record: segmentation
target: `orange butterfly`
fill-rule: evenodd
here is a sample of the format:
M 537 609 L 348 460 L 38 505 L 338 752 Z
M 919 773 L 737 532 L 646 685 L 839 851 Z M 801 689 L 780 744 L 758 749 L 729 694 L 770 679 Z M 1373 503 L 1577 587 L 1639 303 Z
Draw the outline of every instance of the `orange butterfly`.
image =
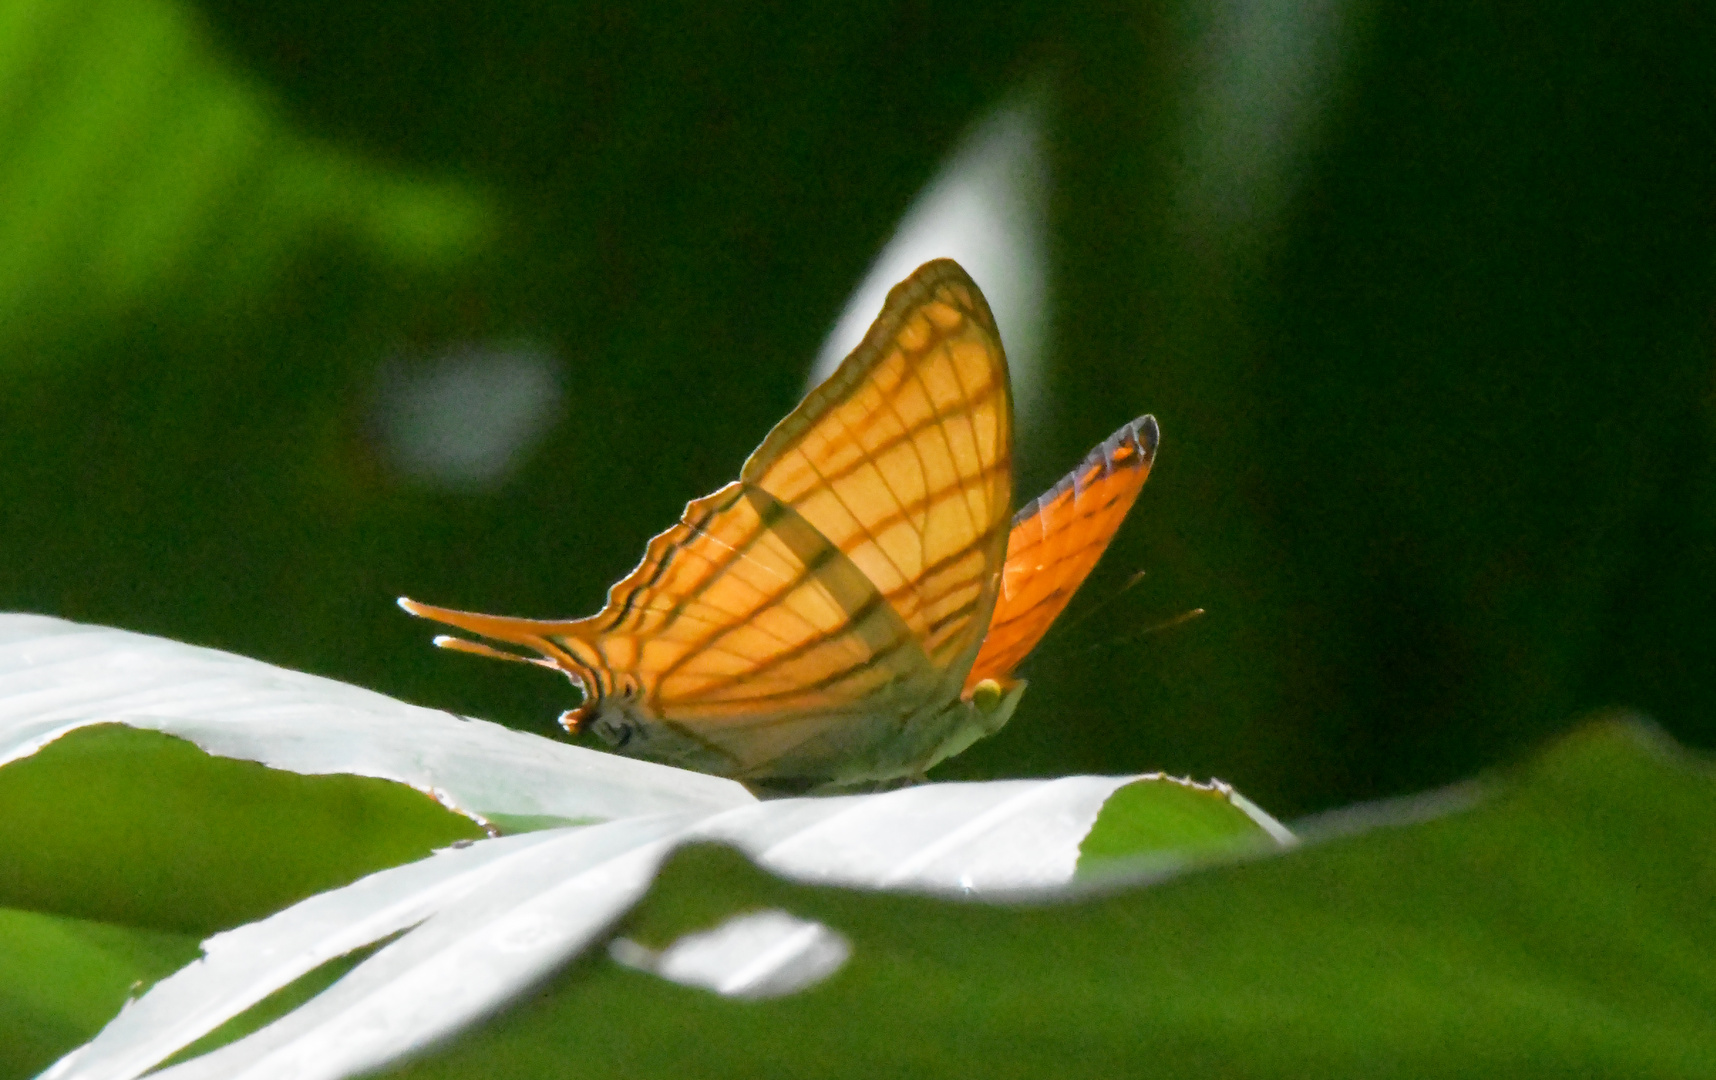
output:
M 892 290 L 863 343 L 764 440 L 733 483 L 688 505 L 680 522 L 651 541 L 639 566 L 610 589 L 605 607 L 591 618 L 557 621 L 488 616 L 399 601 L 408 612 L 542 654 L 529 658 L 460 638 L 436 637 L 439 646 L 557 669 L 579 684 L 585 700 L 560 719 L 574 734 L 589 729 L 623 753 L 740 779 L 832 786 L 914 777 L 1006 724 L 1026 684 L 1010 677 L 1097 562 L 1147 478 L 1159 437 L 1149 415 L 1122 427 L 1053 488 L 1012 516 L 1012 408 L 1007 366 L 993 317 L 978 287 L 956 262 L 929 262 Z

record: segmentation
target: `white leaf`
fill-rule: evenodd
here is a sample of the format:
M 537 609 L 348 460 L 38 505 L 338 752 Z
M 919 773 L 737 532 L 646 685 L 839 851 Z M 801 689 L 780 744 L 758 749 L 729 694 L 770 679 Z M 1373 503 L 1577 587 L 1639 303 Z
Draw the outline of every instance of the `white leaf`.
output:
M 273 993 L 339 956 L 381 942 L 387 943 L 307 1004 L 241 1040 L 159 1073 L 161 1077 L 339 1078 L 382 1066 L 480 1019 L 599 940 L 646 891 L 663 858 L 681 842 L 714 840 L 736 845 L 765 868 L 801 881 L 1001 899 L 1059 889 L 1072 879 L 1081 843 L 1108 797 L 1134 777 L 1070 777 L 1056 780 L 924 785 L 876 795 L 758 801 L 733 782 L 594 752 L 405 704 L 359 688 L 161 639 L 27 615 L 0 615 L 0 763 L 22 757 L 79 726 L 113 721 L 180 735 L 215 753 L 309 773 L 348 772 L 401 780 L 478 816 L 535 815 L 607 822 L 476 842 L 375 874 L 204 942 L 204 957 L 154 986 L 92 1040 L 43 1074 L 57 1080 L 134 1079 Z M 821 931 L 763 932 L 753 926 L 655 958 L 656 970 L 738 994 L 785 992 L 827 976 L 845 957 Z
M 436 796 L 448 805 L 481 820 L 497 816 L 558 818 L 571 822 L 678 811 L 709 812 L 752 803 L 755 798 L 736 782 L 580 748 L 481 721 L 403 703 L 375 692 L 223 652 L 114 629 L 86 626 L 37 615 L 0 614 L 0 765 L 31 754 L 71 730 L 98 723 L 119 723 L 184 737 L 210 753 L 306 774 L 349 773 L 398 781 Z
M 1058 780 L 926 785 L 878 795 L 775 800 L 702 817 L 694 813 L 648 817 L 479 842 L 324 893 L 255 924 L 209 939 L 205 958 L 156 985 L 90 1042 L 44 1074 L 57 1080 L 128 1080 L 327 960 L 411 927 L 309 1003 L 245 1039 L 159 1073 L 162 1080 L 213 1077 L 335 1078 L 375 1068 L 480 1018 L 589 946 L 644 893 L 666 853 L 685 840 L 732 842 L 767 868 L 803 880 L 997 897 L 1044 889 L 1071 879 L 1080 843 L 1108 795 L 1132 778 L 1073 777 Z
M 732 917 L 709 931 L 685 935 L 658 953 L 627 938 L 617 938 L 609 945 L 609 955 L 618 963 L 684 985 L 706 988 L 726 996 L 754 999 L 783 996 L 804 990 L 836 973 L 851 955 L 851 944 L 843 936 L 820 922 L 803 920 L 776 909 Z

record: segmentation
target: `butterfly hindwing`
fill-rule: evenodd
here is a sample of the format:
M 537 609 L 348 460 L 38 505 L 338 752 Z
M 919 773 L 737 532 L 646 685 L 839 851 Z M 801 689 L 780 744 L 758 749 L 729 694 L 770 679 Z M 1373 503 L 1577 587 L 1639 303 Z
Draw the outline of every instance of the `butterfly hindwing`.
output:
M 986 679 L 1005 680 L 1042 637 L 1099 560 L 1139 494 L 1153 462 L 1159 434 L 1155 418 L 1146 415 L 1120 428 L 1059 482 L 1017 513 L 1010 533 L 999 598 L 979 655 L 967 677 L 967 689 Z

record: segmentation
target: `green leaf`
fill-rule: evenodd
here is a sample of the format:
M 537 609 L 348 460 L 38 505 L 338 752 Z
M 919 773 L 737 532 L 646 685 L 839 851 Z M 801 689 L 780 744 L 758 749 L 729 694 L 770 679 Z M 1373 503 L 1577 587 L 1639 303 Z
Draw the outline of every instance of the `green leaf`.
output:
M 0 1080 L 33 1075 L 97 1032 L 129 997 L 198 956 L 198 939 L 194 936 L 117 926 L 36 912 L 0 909 Z
M 163 0 L 98 0 L 90 4 L 15 3 L 0 18 L 0 89 L 16 107 L 0 112 L 0 133 L 10 151 L 0 165 L 0 203 L 15 209 L 0 222 L 0 322 L 62 331 L 94 316 L 111 316 L 185 290 L 202 293 L 202 303 L 232 302 L 235 290 L 275 283 L 317 234 L 350 234 L 400 267 L 447 263 L 479 243 L 494 225 L 490 202 L 466 186 L 399 176 L 294 133 L 266 91 L 222 59 L 192 11 Z
M 336 982 L 394 938 L 390 937 L 324 963 L 263 999 L 163 1061 L 156 1068 L 161 1069 L 195 1058 L 249 1035 L 291 1012 Z
M 11 832 L 0 858 L 0 905 L 199 935 L 259 918 L 288 904 L 383 868 L 414 860 L 457 840 L 483 836 L 481 828 L 414 789 L 393 782 L 348 775 L 307 776 L 206 754 L 185 740 L 114 724 L 74 730 L 32 756 L 0 767 L 0 816 Z
M 488 822 L 502 833 L 506 835 L 572 826 L 595 824 L 604 819 L 593 817 L 571 818 L 553 815 L 493 814 L 487 817 Z
M 1166 857 L 1169 853 L 1212 853 L 1274 842 L 1277 837 L 1236 802 L 1231 787 L 1218 782 L 1203 784 L 1154 774 L 1117 790 L 1104 804 L 1093 827 L 1080 846 L 1079 871 L 1083 873 L 1099 866 L 1111 867 L 1144 856 Z
M 1475 808 L 1418 824 L 1376 828 L 1271 858 L 1069 903 L 1009 908 L 784 884 L 725 849 L 696 848 L 676 855 L 623 932 L 655 944 L 740 911 L 771 907 L 828 924 L 854 943 L 847 967 L 799 996 L 739 1002 L 621 968 L 594 952 L 492 1022 L 396 1072 L 405 1076 L 696 1076 L 819 1075 L 1274 1077 L 1538 1075 L 1691 1076 L 1716 1070 L 1716 965 L 1710 897 L 1716 893 L 1716 783 L 1706 765 L 1688 761 L 1634 725 L 1593 726 L 1549 750 Z

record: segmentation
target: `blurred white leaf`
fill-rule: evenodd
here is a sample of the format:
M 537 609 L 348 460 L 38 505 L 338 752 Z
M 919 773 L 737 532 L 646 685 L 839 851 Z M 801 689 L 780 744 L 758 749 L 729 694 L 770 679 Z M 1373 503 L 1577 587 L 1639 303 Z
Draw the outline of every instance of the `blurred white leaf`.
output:
M 1352 5 L 1345 0 L 1219 0 L 1210 6 L 1206 29 L 1192 52 L 1200 57 L 1199 75 L 1182 135 L 1174 215 L 1207 242 L 1250 244 L 1275 234 L 1277 217 L 1298 184 L 1325 115 L 1335 100 L 1343 77 L 1341 43 L 1352 31 Z
M 783 996 L 807 989 L 838 971 L 850 956 L 852 946 L 842 935 L 823 924 L 798 918 L 777 909 L 734 916 L 709 931 L 683 936 L 658 953 L 624 937 L 611 941 L 608 955 L 618 963 L 687 986 L 703 987 L 726 996 L 754 999 Z
M 394 469 L 419 482 L 453 491 L 479 491 L 495 487 L 520 465 L 559 418 L 563 396 L 561 363 L 549 351 L 525 344 L 455 344 L 434 356 L 412 363 L 398 358 L 383 367 L 373 418 L 380 449 Z
M 852 295 L 813 364 L 808 383 L 812 388 L 828 377 L 859 342 L 882 307 L 889 290 L 925 262 L 941 257 L 956 259 L 981 287 L 992 309 L 1007 353 L 1019 427 L 1028 428 L 1039 410 L 1041 361 L 1048 334 L 1047 208 L 1050 179 L 1043 143 L 1046 92 L 1038 84 L 1012 94 L 972 128 L 904 214 L 895 232 Z

